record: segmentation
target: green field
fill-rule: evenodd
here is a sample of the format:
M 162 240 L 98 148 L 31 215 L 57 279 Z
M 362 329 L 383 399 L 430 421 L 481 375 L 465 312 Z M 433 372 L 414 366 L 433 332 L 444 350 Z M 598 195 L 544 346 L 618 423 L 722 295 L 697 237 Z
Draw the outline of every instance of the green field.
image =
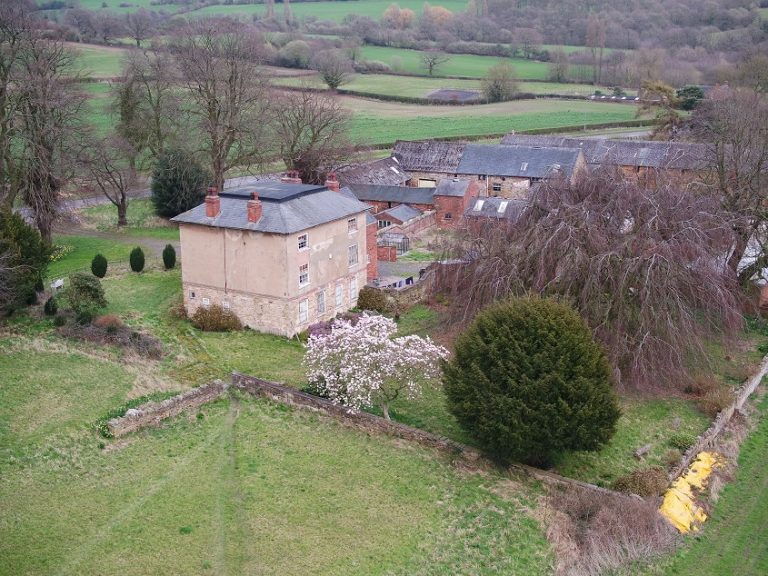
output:
M 123 48 L 91 45 L 69 42 L 67 46 L 77 52 L 76 69 L 84 76 L 92 78 L 113 78 L 119 76 L 121 72 L 122 61 L 127 51 Z
M 349 1 L 327 1 L 291 3 L 291 9 L 294 17 L 299 18 L 313 17 L 320 20 L 340 22 L 347 14 L 356 14 L 362 16 L 367 16 L 376 20 L 380 19 L 384 11 L 393 3 L 389 0 L 353 0 Z M 224 5 L 208 6 L 190 13 L 192 15 L 226 15 L 231 16 L 240 15 L 249 17 L 255 14 L 262 14 L 265 7 L 261 4 L 244 4 L 242 5 Z M 460 12 L 466 10 L 468 3 L 464 0 L 437 0 L 429 5 L 445 7 L 453 12 Z M 396 3 L 402 8 L 408 8 L 419 14 L 423 8 L 424 2 L 420 0 L 402 0 Z M 282 16 L 282 5 L 278 3 L 275 7 L 276 14 Z
M 631 120 L 635 119 L 635 107 L 629 105 L 607 104 L 579 101 L 546 100 L 522 101 L 466 107 L 440 106 L 424 106 L 376 102 L 348 97 L 344 99 L 346 106 L 354 110 L 351 125 L 352 137 L 358 141 L 379 144 L 393 143 L 396 139 L 417 139 L 502 134 L 513 130 L 518 131 L 588 125 Z
M 400 97 L 426 98 L 430 92 L 439 89 L 481 90 L 481 81 L 477 80 L 400 76 L 388 74 L 355 74 L 350 81 L 340 87 L 344 91 Z M 595 86 L 587 84 L 580 84 L 522 81 L 518 83 L 519 91 L 536 94 L 553 94 L 581 96 L 587 96 L 594 93 Z M 317 76 L 306 76 L 301 78 L 293 77 L 279 77 L 273 78 L 273 83 L 280 86 L 300 86 L 307 85 L 318 88 L 326 87 Z
M 133 12 L 142 8 L 149 10 L 159 11 L 163 10 L 167 12 L 175 12 L 177 7 L 173 5 L 159 6 L 153 3 L 154 0 L 78 0 L 77 5 L 81 8 L 96 11 L 103 10 L 120 14 Z M 119 6 L 126 3 L 129 6 Z M 43 4 L 39 0 L 37 4 Z M 106 7 L 102 6 L 106 3 Z
M 459 76 L 481 78 L 485 76 L 489 68 L 499 63 L 508 63 L 512 65 L 518 78 L 529 80 L 546 80 L 549 72 L 547 63 L 517 58 L 506 58 L 460 54 L 444 54 L 450 59 L 435 69 L 434 76 Z M 363 46 L 361 50 L 362 58 L 369 60 L 379 60 L 392 67 L 394 72 L 402 72 L 421 75 L 427 75 L 427 70 L 423 67 L 422 58 L 424 53 L 416 50 L 371 46 Z

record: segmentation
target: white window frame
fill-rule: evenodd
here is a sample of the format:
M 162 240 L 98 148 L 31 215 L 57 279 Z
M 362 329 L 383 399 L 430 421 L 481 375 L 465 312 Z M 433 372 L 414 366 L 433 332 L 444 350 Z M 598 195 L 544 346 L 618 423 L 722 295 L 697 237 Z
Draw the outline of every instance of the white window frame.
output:
M 343 292 L 344 288 L 342 284 L 337 284 L 335 288 L 335 305 L 337 309 L 343 306 Z
M 501 192 L 502 190 L 502 184 L 497 182 L 492 184 L 492 191 L 495 192 Z
M 348 266 L 353 267 L 359 264 L 359 252 L 357 244 L 353 244 L 348 247 Z M 353 257 L 354 254 L 354 259 Z
M 203 297 L 202 300 L 202 306 L 208 308 L 210 305 L 210 299 L 206 297 Z
M 351 218 L 347 220 L 348 230 L 348 234 L 353 234 L 357 233 L 358 229 L 357 218 L 355 217 L 356 218 Z
M 309 285 L 310 281 L 309 272 L 309 264 L 303 264 L 299 266 L 299 286 L 301 287 Z
M 450 212 L 446 212 L 444 216 L 444 220 L 452 220 L 453 218 L 452 213 Z
M 357 279 L 358 278 L 354 277 L 350 279 L 350 288 L 349 286 L 350 294 L 350 301 L 356 300 L 358 295 L 358 288 Z
M 318 315 L 322 314 L 326 312 L 325 290 L 321 290 L 317 293 L 316 297 L 317 311 Z
M 298 240 L 297 242 L 299 251 L 304 251 L 309 249 L 308 239 L 308 235 L 309 234 L 305 233 L 298 236 Z
M 309 299 L 304 299 L 299 302 L 299 323 L 302 324 L 307 323 L 309 319 Z

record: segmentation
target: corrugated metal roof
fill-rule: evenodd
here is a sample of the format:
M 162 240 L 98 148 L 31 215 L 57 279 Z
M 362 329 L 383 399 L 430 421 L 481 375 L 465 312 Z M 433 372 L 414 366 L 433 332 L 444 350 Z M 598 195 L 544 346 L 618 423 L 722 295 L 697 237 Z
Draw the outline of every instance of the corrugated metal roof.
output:
M 174 222 L 222 228 L 249 230 L 267 233 L 290 234 L 366 211 L 370 206 L 346 195 L 321 188 L 316 191 L 280 201 L 262 199 L 262 216 L 256 224 L 247 220 L 247 198 L 226 196 L 220 198 L 220 214 L 214 218 L 207 218 L 204 203 L 173 218 Z
M 707 150 L 705 145 L 692 143 L 636 140 L 615 140 L 604 138 L 574 138 L 555 136 L 542 136 L 519 134 L 508 134 L 501 141 L 501 145 L 532 145 L 581 149 L 588 164 L 597 166 L 601 164 L 658 168 L 699 170 L 706 168 Z
M 359 200 L 364 201 L 396 202 L 406 204 L 433 204 L 433 188 L 419 188 L 399 186 L 389 186 L 358 184 L 350 184 L 348 186 Z
M 470 184 L 470 180 L 456 179 L 444 179 L 439 181 L 438 185 L 434 190 L 434 196 L 464 197 Z
M 548 147 L 494 145 L 483 145 L 469 144 L 465 148 L 460 162 L 456 172 L 460 174 L 489 175 L 511 177 L 542 178 L 550 177 L 555 169 L 562 170 L 566 176 L 570 176 L 573 172 L 580 153 L 579 149 Z

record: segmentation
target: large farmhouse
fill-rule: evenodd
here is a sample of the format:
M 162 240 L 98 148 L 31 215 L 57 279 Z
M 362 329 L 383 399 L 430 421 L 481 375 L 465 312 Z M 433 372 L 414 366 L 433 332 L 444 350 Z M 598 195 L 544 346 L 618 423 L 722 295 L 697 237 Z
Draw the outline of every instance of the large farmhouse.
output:
M 375 220 L 370 221 L 369 206 L 359 201 L 347 189 L 340 189 L 337 181 L 331 180 L 324 186 L 299 184 L 292 180 L 288 182 L 264 182 L 253 185 L 226 189 L 219 195 L 213 189 L 202 204 L 173 218 L 179 224 L 182 249 L 182 276 L 185 307 L 191 315 L 198 307 L 216 304 L 233 311 L 245 325 L 261 331 L 287 336 L 294 335 L 316 322 L 328 319 L 355 306 L 359 290 L 375 272 L 376 245 L 368 246 L 367 236 L 372 227 L 375 239 Z

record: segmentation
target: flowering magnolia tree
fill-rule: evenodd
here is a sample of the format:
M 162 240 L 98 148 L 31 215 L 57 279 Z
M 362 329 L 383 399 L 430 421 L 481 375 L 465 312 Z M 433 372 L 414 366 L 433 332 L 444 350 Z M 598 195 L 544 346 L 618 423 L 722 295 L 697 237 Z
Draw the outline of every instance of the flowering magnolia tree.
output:
M 447 357 L 448 351 L 427 338 L 412 335 L 393 339 L 397 329 L 396 322 L 383 316 L 363 314 L 355 324 L 347 320 L 335 320 L 330 334 L 318 334 L 310 337 L 304 359 L 308 379 L 315 385 L 320 393 L 336 403 L 358 408 L 375 405 L 380 407 L 385 418 L 389 419 L 389 405 L 401 395 L 411 398 L 419 396 L 423 384 L 432 382 L 440 376 L 439 360 Z

